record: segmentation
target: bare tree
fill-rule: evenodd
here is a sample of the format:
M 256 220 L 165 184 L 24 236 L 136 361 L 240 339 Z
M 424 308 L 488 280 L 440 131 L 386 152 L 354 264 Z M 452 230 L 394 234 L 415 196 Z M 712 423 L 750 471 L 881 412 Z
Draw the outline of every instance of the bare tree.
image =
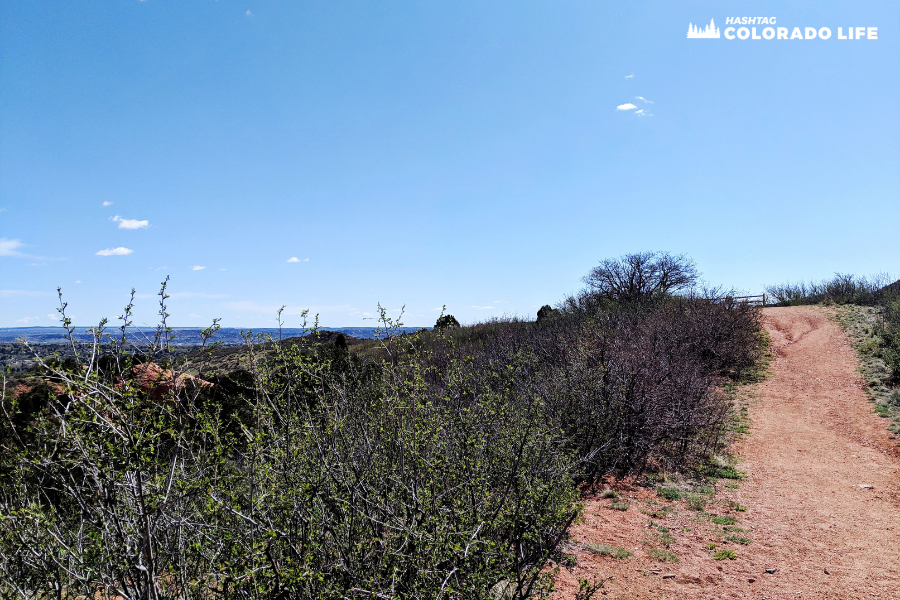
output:
M 694 262 L 686 255 L 673 255 L 666 252 L 641 252 L 625 255 L 617 259 L 605 259 L 584 278 L 589 287 L 589 293 L 598 297 L 629 304 L 643 304 L 678 291 L 690 288 L 697 282 L 698 274 Z

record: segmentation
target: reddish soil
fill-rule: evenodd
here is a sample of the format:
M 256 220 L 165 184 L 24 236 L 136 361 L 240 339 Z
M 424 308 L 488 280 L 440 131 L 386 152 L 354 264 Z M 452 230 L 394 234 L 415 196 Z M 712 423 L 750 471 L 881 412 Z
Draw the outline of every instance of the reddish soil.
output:
M 553 600 L 573 599 L 580 577 L 589 579 L 613 577 L 593 598 L 627 599 L 670 598 L 712 599 L 727 598 L 779 599 L 783 598 L 900 599 L 900 451 L 884 420 L 874 414 L 858 372 L 854 347 L 823 308 L 765 308 L 764 317 L 775 357 L 770 378 L 750 389 L 750 433 L 733 448 L 747 476 L 736 489 L 727 488 L 724 479 L 715 484 L 716 496 L 704 509 L 708 514 L 733 517 L 743 533 L 729 532 L 686 505 L 684 500 L 672 502 L 658 498 L 652 490 L 622 484 L 615 486 L 631 507 L 625 512 L 610 509 L 610 499 L 590 498 L 586 501 L 585 522 L 574 527 L 569 552 L 577 556 L 577 565 L 571 569 L 561 568 Z M 662 549 L 660 526 L 667 528 L 674 539 L 669 548 L 681 562 L 660 562 L 647 557 L 648 541 Z M 585 548 L 587 542 L 606 543 L 629 549 L 635 556 L 623 559 L 595 555 Z M 735 551 L 736 560 L 714 560 L 706 545 Z M 676 512 L 650 519 L 648 511 L 669 505 Z M 724 540 L 724 536 L 733 534 L 753 540 L 748 546 Z M 732 502 L 747 508 L 744 512 L 733 509 Z

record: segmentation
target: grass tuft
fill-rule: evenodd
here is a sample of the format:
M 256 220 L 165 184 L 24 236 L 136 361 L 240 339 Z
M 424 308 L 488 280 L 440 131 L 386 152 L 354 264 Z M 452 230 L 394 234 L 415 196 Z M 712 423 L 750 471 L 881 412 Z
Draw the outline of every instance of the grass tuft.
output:
M 626 549 L 607 544 L 589 542 L 585 544 L 585 548 L 592 553 L 603 556 L 609 556 L 618 559 L 626 559 L 634 554 Z
M 680 561 L 679 557 L 669 550 L 654 548 L 649 548 L 646 552 L 648 557 L 663 562 L 669 562 L 676 563 Z
M 659 488 L 657 491 L 657 495 L 668 500 L 674 501 L 679 499 L 682 497 L 682 493 L 676 489 L 672 488 Z

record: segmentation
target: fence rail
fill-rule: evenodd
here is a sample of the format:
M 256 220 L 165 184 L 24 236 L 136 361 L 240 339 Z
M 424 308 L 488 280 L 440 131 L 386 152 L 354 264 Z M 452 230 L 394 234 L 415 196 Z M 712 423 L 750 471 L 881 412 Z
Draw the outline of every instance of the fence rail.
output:
M 759 294 L 761 295 L 739 296 L 727 296 L 718 298 L 719 301 L 744 302 L 757 306 L 767 306 L 767 294 Z

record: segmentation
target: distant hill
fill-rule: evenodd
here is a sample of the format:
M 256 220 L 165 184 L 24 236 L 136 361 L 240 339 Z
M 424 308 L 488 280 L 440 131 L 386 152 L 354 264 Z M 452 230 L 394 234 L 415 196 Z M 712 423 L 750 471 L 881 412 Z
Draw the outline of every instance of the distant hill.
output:
M 0 328 L 0 343 L 11 343 L 22 337 L 32 344 L 61 344 L 67 342 L 62 327 L 18 327 L 16 328 Z M 204 328 L 181 328 L 174 328 L 174 337 L 171 341 L 172 345 L 187 346 L 195 346 L 201 343 L 200 334 Z M 243 343 L 242 331 L 251 331 L 250 329 L 230 328 L 221 328 L 211 341 L 218 341 L 225 345 L 239 345 Z M 376 337 L 377 327 L 357 327 L 323 328 L 319 330 L 339 332 L 355 338 L 372 339 Z M 150 329 L 129 328 L 128 335 L 133 342 L 140 343 L 143 339 L 152 340 L 156 330 Z M 280 333 L 282 338 L 298 337 L 306 335 L 309 331 L 299 328 L 283 328 Z M 73 335 L 76 341 L 91 342 L 92 338 L 85 327 L 77 327 Z M 269 335 L 276 339 L 279 337 L 279 330 L 275 328 L 252 329 L 253 334 Z M 402 327 L 402 332 L 413 332 L 422 329 L 418 327 Z M 118 329 L 112 328 L 107 331 L 114 336 L 119 333 Z

